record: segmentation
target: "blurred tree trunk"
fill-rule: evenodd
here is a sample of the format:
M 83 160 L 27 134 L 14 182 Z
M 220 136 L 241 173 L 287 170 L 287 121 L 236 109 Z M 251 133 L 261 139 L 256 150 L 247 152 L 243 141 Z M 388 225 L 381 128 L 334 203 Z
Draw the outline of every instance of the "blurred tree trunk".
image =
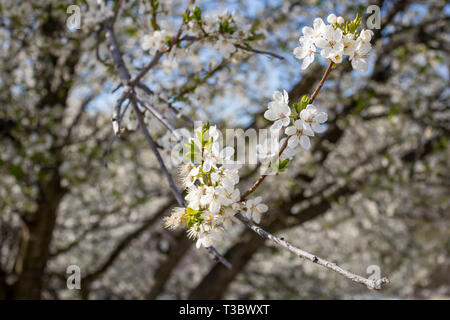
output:
M 10 288 L 9 287 L 7 284 L 6 279 L 6 273 L 2 270 L 0 268 L 0 300 L 4 300 L 10 298 L 9 295 Z
M 15 267 L 15 272 L 18 276 L 12 287 L 11 299 L 41 299 L 46 265 L 50 255 L 50 245 L 57 218 L 58 209 L 62 199 L 68 190 L 62 187 L 59 169 L 63 157 L 62 152 L 64 145 L 52 146 L 53 157 L 37 164 L 41 167 L 36 182 L 31 178 L 29 183 L 34 184 L 38 187 L 38 196 L 36 200 L 37 207 L 35 211 L 24 214 L 20 250 L 16 258 Z M 67 51 L 60 50 L 61 38 L 65 38 L 64 22 L 54 15 L 52 5 L 48 5 L 46 12 L 46 21 L 39 27 L 48 47 L 48 51 L 42 50 L 38 55 L 34 70 L 36 79 L 36 88 L 41 89 L 42 95 L 35 105 L 37 110 L 48 108 L 55 111 L 50 115 L 55 122 L 62 121 L 64 114 L 59 107 L 64 110 L 67 104 L 67 100 L 76 75 L 75 69 L 81 53 L 79 42 L 74 42 L 66 45 Z M 67 142 L 70 137 L 65 137 L 66 132 L 41 132 L 38 124 L 35 129 L 36 133 L 50 134 L 54 141 L 63 141 Z
M 44 273 L 49 256 L 49 249 L 56 221 L 58 208 L 63 197 L 66 192 L 60 185 L 60 178 L 56 167 L 48 175 L 48 179 L 39 186 L 39 196 L 37 209 L 29 217 L 25 217 L 23 226 L 21 246 L 16 262 L 16 272 L 19 277 L 13 288 L 13 299 L 40 299 L 43 285 Z

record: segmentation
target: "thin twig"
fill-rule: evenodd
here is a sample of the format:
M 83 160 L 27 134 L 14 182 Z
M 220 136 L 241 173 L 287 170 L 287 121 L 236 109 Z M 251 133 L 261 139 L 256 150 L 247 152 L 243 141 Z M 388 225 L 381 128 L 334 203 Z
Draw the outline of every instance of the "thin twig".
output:
M 316 97 L 323 85 L 328 76 L 331 71 L 334 64 L 332 61 L 330 61 L 328 66 L 323 75 L 317 87 L 311 96 L 309 104 L 310 103 L 312 104 Z
M 117 19 L 119 15 L 119 12 L 121 8 L 121 6 L 123 2 L 123 0 L 120 0 L 116 2 L 114 9 L 114 14 L 112 19 L 112 23 L 114 26 L 114 24 Z
M 171 189 L 179 205 L 184 207 L 185 205 L 184 199 L 178 190 L 171 175 L 168 170 L 164 162 L 155 142 L 151 136 L 146 126 L 141 112 L 134 97 L 131 97 L 132 101 L 131 103 L 136 114 L 139 124 L 144 135 L 152 150 L 155 155 L 160 166 L 162 171 L 166 177 L 169 183 Z
M 168 121 L 168 119 L 152 106 L 148 103 L 136 97 L 137 102 L 142 106 L 149 111 L 175 136 L 179 143 L 180 137 L 179 133 L 176 132 L 176 128 Z
M 161 57 L 163 56 L 164 52 L 158 51 L 157 51 L 148 65 L 143 68 L 136 76 L 132 78 L 130 82 L 132 85 L 136 85 L 153 67 L 157 65 Z
M 129 106 L 130 102 L 129 100 L 123 111 L 120 115 L 119 118 L 118 122 L 119 126 L 119 134 L 113 134 L 110 140 L 110 142 L 104 154 L 104 167 L 107 168 L 108 166 L 108 160 L 110 152 L 115 141 L 118 136 L 120 136 L 120 123 L 124 116 Z
M 222 263 L 225 267 L 226 267 L 229 269 L 233 268 L 232 267 L 231 263 L 227 260 L 212 246 L 206 248 L 210 254 L 214 261 Z
M 369 288 L 378 290 L 382 288 L 382 286 L 389 283 L 389 279 L 385 277 L 380 279 L 374 280 L 368 279 L 350 272 L 340 267 L 336 264 L 332 262 L 328 261 L 308 252 L 296 247 L 283 239 L 276 236 L 268 232 L 254 224 L 254 223 L 239 213 L 234 216 L 246 225 L 252 230 L 258 234 L 265 239 L 269 240 L 290 251 L 296 255 L 300 258 L 308 260 L 338 273 L 342 275 L 351 281 L 365 285 Z
M 275 53 L 268 51 L 261 50 L 257 49 L 249 48 L 245 46 L 238 44 L 234 44 L 235 47 L 243 50 L 255 53 L 260 54 L 271 56 L 281 60 L 284 60 L 284 57 Z
M 271 56 L 284 61 L 284 57 L 278 54 L 268 51 L 261 50 L 248 47 L 245 46 L 240 44 L 233 44 L 235 47 L 245 51 Z M 179 40 L 182 41 L 199 41 L 209 38 L 207 37 L 198 37 L 189 35 L 185 35 Z
M 118 135 L 114 134 L 110 136 L 112 137 L 111 138 L 107 148 L 104 154 L 104 167 L 107 168 L 108 168 L 108 160 L 110 152 L 115 141 Z
M 116 135 L 120 135 L 121 130 L 120 126 L 122 118 L 122 117 L 124 113 L 121 114 L 121 109 L 123 102 L 127 99 L 128 95 L 128 91 L 124 91 L 117 101 L 114 110 L 113 118 L 111 119 L 113 126 L 114 134 Z
M 176 115 L 177 117 L 181 118 L 185 121 L 189 123 L 193 128 L 194 126 L 194 122 L 191 118 L 184 114 L 179 110 L 173 106 L 171 102 L 165 100 L 160 98 L 161 101 L 167 104 L 168 108 L 172 110 Z M 137 87 L 141 89 L 148 95 L 153 95 L 154 93 L 148 86 L 141 82 L 140 81 L 137 85 Z

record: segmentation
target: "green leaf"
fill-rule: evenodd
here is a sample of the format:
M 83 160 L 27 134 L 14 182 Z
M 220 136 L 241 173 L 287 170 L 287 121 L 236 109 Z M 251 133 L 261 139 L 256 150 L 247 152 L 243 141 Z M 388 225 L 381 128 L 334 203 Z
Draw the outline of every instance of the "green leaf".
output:
M 20 165 L 12 165 L 10 168 L 10 173 L 18 180 L 22 179 L 24 176 L 24 172 Z
M 186 210 L 186 214 L 189 215 L 194 215 L 198 212 L 197 211 L 191 208 L 187 208 Z
M 235 31 L 234 27 L 230 25 L 230 21 L 228 20 L 224 20 L 226 21 L 221 21 L 219 25 L 219 32 L 223 34 L 233 34 Z
M 282 160 L 284 161 L 279 160 L 271 165 L 274 170 L 276 173 L 277 176 L 280 173 L 285 171 L 288 167 L 289 159 Z
M 192 14 L 193 19 L 194 19 L 199 22 L 201 21 L 201 15 L 202 13 L 200 8 L 199 7 L 195 7 Z
M 125 29 L 125 31 L 129 36 L 133 38 L 137 36 L 137 29 L 133 27 L 129 27 Z
M 264 34 L 253 34 L 246 39 L 248 41 L 253 41 L 263 39 L 265 38 Z
M 198 225 L 202 223 L 203 221 L 204 220 L 200 217 L 203 213 L 203 211 L 197 211 L 191 208 L 186 208 L 186 210 L 185 219 L 187 223 L 187 227 L 190 228 L 195 225 Z
M 194 162 L 197 160 L 201 160 L 201 151 L 195 143 L 194 140 L 189 141 L 191 142 L 185 144 L 186 147 L 188 151 L 185 154 L 185 156 L 189 161 Z
M 300 113 L 304 108 L 305 110 L 307 106 L 310 102 L 310 98 L 308 96 L 304 95 L 300 101 L 299 103 L 296 103 L 293 105 L 297 114 L 301 114 Z

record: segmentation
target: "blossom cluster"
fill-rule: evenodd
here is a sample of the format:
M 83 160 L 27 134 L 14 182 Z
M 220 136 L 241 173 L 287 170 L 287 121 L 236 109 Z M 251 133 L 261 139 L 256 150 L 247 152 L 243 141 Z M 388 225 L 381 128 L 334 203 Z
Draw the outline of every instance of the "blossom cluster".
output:
M 267 211 L 268 207 L 261 202 L 261 197 L 244 201 L 240 200 L 240 191 L 236 186 L 239 182 L 239 174 L 240 164 L 232 160 L 234 149 L 230 147 L 221 148 L 219 144 L 219 132 L 216 127 L 205 124 L 195 130 L 195 135 L 186 145 L 188 151 L 185 155 L 190 161 L 181 168 L 180 172 L 184 186 L 187 190 L 186 202 L 186 208 L 176 208 L 169 217 L 165 218 L 165 226 L 172 229 L 186 225 L 188 229 L 188 235 L 192 238 L 197 239 L 196 246 L 208 247 L 221 240 L 224 230 L 231 228 L 234 215 L 241 210 L 249 219 L 253 219 L 256 223 L 260 222 L 261 214 Z
M 261 163 L 273 166 L 281 172 L 290 160 L 296 153 L 299 146 L 307 150 L 310 149 L 311 143 L 309 139 L 317 133 L 322 133 L 326 130 L 323 125 L 326 121 L 328 117 L 326 112 L 319 111 L 315 105 L 309 103 L 310 99 L 305 95 L 299 103 L 294 103 L 290 107 L 288 94 L 285 89 L 283 92 L 277 91 L 273 94 L 273 100 L 268 104 L 268 108 L 263 115 L 268 121 L 273 121 L 271 128 L 272 131 L 279 132 L 285 127 L 284 133 L 287 135 L 278 143 L 278 135 L 273 135 L 257 147 L 258 155 Z M 286 142 L 288 138 L 286 147 L 279 156 L 280 146 Z
M 356 30 L 361 22 L 361 17 L 357 16 L 353 21 L 345 21 L 343 17 L 338 17 L 331 13 L 327 18 L 328 25 L 320 18 L 316 18 L 313 23 L 313 27 L 305 26 L 302 30 L 303 35 L 299 38 L 300 46 L 295 48 L 293 52 L 296 58 L 303 60 L 302 69 L 306 69 L 314 60 L 316 54 L 319 54 L 318 49 L 320 49 L 320 55 L 325 58 L 330 60 L 337 64 L 342 62 L 344 56 L 348 56 L 352 66 L 356 70 L 366 72 L 368 67 L 368 55 L 371 49 L 370 42 L 374 33 L 370 30 L 363 30 L 358 33 Z
M 269 210 L 260 197 L 253 199 L 243 199 L 238 188 L 240 164 L 232 160 L 234 149 L 229 147 L 221 148 L 218 142 L 219 132 L 216 127 L 206 124 L 196 129 L 194 135 L 186 145 L 188 162 L 181 170 L 183 184 L 187 191 L 185 208 L 177 208 L 165 220 L 165 227 L 174 228 L 186 225 L 190 237 L 197 239 L 196 246 L 211 246 L 222 238 L 224 230 L 230 228 L 235 214 L 241 212 L 258 224 L 261 219 L 261 214 Z M 262 165 L 263 175 L 277 174 L 284 171 L 300 147 L 307 150 L 311 147 L 310 138 L 327 130 L 324 125 L 328 117 L 327 113 L 319 110 L 308 96 L 303 96 L 301 100 L 290 105 L 288 92 L 274 91 L 273 98 L 264 114 L 265 119 L 273 122 L 270 129 L 271 135 L 257 146 L 257 154 Z M 317 48 L 321 49 L 320 55 L 334 63 L 341 63 L 344 56 L 348 56 L 354 69 L 362 71 L 367 71 L 367 57 L 371 47 L 370 41 L 374 33 L 369 30 L 356 31 L 361 21 L 359 15 L 352 21 L 346 23 L 344 19 L 331 14 L 327 17 L 328 25 L 319 18 L 314 20 L 313 28 L 303 27 L 303 35 L 300 39 L 301 46 L 294 50 L 294 55 L 303 61 L 302 69 L 307 68 L 313 61 Z M 189 17 L 184 17 L 188 22 L 188 29 L 199 37 L 207 37 L 216 32 L 217 46 L 221 48 L 223 56 L 229 56 L 236 48 L 223 35 L 233 35 L 235 27 L 232 15 L 216 16 L 212 19 L 201 17 L 201 12 L 197 7 Z M 280 132 L 286 135 L 279 140 Z

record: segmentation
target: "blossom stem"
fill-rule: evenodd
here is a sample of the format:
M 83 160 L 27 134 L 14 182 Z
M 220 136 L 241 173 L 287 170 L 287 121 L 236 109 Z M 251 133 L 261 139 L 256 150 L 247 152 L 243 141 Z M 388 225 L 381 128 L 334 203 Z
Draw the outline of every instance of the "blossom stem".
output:
M 318 94 L 324 83 L 326 79 L 331 71 L 334 64 L 333 61 L 330 61 L 328 66 L 323 75 L 317 87 L 313 93 L 310 99 L 310 103 L 312 104 Z

